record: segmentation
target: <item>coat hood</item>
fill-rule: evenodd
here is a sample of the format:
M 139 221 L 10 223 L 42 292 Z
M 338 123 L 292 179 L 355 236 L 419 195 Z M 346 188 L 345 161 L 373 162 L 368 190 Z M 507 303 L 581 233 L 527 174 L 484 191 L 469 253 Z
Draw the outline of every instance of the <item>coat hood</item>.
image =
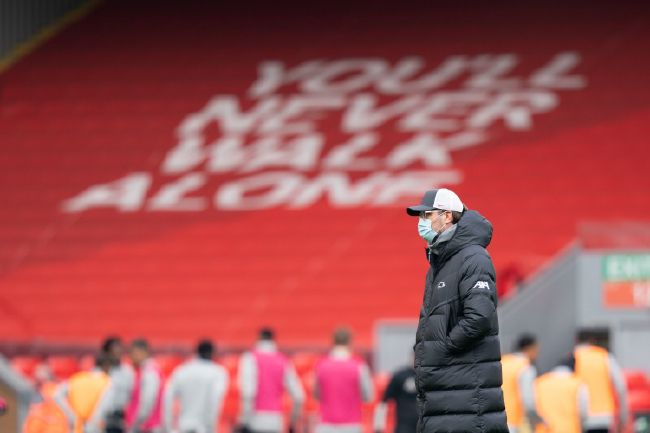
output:
M 455 233 L 445 244 L 433 249 L 434 255 L 439 255 L 438 260 L 443 261 L 465 247 L 472 245 L 478 245 L 485 248 L 490 244 L 493 230 L 492 225 L 486 218 L 476 211 L 472 210 L 467 210 L 456 225 Z

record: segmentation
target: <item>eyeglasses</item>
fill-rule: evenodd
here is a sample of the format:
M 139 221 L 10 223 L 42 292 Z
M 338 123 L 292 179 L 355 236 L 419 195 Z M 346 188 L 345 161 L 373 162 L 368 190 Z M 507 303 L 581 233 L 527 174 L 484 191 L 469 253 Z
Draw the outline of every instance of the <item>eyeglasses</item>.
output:
M 437 210 L 429 211 L 423 211 L 419 213 L 419 217 L 422 218 L 427 219 L 435 212 L 437 212 L 439 216 L 440 215 L 448 211 L 443 210 L 440 210 L 436 209 Z

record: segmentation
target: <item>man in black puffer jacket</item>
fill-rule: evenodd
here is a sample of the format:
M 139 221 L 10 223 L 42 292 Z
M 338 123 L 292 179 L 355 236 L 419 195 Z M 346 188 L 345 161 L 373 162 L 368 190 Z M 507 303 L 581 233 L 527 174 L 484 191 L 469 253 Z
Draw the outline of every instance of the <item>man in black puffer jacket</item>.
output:
M 476 212 L 466 209 L 456 194 L 446 188 L 426 192 L 420 205 L 407 208 L 408 215 L 420 217 L 418 228 L 421 237 L 428 242 L 427 256 L 430 266 L 426 276 L 425 290 L 416 338 L 415 353 L 416 385 L 418 393 L 418 433 L 471 432 L 508 432 L 501 388 L 502 376 L 496 307 L 497 303 L 494 266 L 486 249 L 492 237 L 492 227 L 489 221 Z

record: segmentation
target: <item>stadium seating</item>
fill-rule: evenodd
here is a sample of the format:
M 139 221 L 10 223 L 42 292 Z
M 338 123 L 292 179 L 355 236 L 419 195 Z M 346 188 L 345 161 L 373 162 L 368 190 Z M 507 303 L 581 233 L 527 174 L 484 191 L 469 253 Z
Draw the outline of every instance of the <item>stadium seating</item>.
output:
M 38 357 L 28 356 L 16 356 L 11 359 L 11 365 L 15 370 L 28 379 L 32 379 L 34 375 L 35 370 L 42 361 L 42 359 Z
M 298 375 L 301 377 L 313 371 L 318 361 L 323 355 L 311 352 L 297 352 L 291 357 L 291 361 L 292 361 Z
M 154 357 L 157 364 L 161 371 L 164 378 L 168 378 L 172 373 L 174 369 L 184 362 L 184 357 L 178 355 L 172 354 L 159 354 Z
M 454 151 L 450 168 L 461 172 L 461 184 L 450 183 L 469 207 L 481 210 L 496 227 L 490 251 L 504 286 L 512 286 L 533 272 L 574 239 L 577 227 L 583 220 L 646 220 L 650 212 L 648 162 L 644 156 L 650 131 L 645 41 L 649 38 L 647 25 L 628 32 L 626 22 L 645 13 L 642 9 L 576 3 L 568 9 L 508 3 L 511 13 L 493 14 L 487 5 L 461 11 L 450 7 L 435 15 L 426 3 L 418 9 L 372 5 L 377 21 L 352 19 L 369 5 L 331 5 L 315 14 L 298 4 L 277 14 L 276 5 L 259 3 L 255 14 L 248 14 L 245 5 L 224 7 L 212 2 L 106 1 L 89 16 L 60 33 L 2 74 L 0 130 L 3 205 L 0 211 L 0 336 L 3 340 L 93 343 L 103 336 L 117 333 L 128 339 L 143 335 L 161 342 L 190 344 L 201 335 L 210 335 L 226 347 L 245 347 L 261 325 L 275 326 L 282 346 L 327 348 L 332 328 L 345 323 L 355 332 L 355 345 L 371 348 L 373 325 L 378 318 L 417 318 L 426 264 L 413 220 L 406 217 L 402 208 L 418 197 L 405 197 L 387 207 L 360 206 L 336 207 L 324 199 L 302 210 L 278 206 L 256 211 L 151 211 L 146 204 L 136 210 L 94 209 L 78 213 L 62 212 L 63 203 L 94 185 L 107 183 L 137 171 L 154 176 L 147 200 L 175 176 L 161 174 L 161 164 L 178 139 L 177 128 L 187 116 L 202 109 L 214 95 L 238 95 L 248 108 L 254 102 L 246 95 L 263 60 L 281 60 L 290 68 L 310 59 L 377 57 L 393 62 L 406 56 L 420 55 L 431 69 L 452 54 L 515 53 L 521 62 L 515 73 L 525 74 L 567 49 L 578 52 L 582 61 L 569 72 L 585 78 L 585 88 L 574 90 L 552 89 L 558 104 L 551 112 L 534 113 L 530 129 L 513 131 L 499 124 L 488 130 L 489 139 L 479 146 Z M 209 185 L 194 194 L 211 202 L 216 189 L 249 174 L 232 172 L 210 175 Z M 375 155 L 386 155 L 392 148 L 397 128 L 392 122 L 379 130 L 383 138 Z M 326 151 L 345 136 L 333 120 L 318 131 L 328 138 Z M 554 37 L 531 43 L 549 21 L 554 23 Z M 63 359 L 51 366 L 64 378 L 74 367 Z M 446 24 L 462 14 L 464 25 L 457 28 Z M 244 28 L 234 24 L 243 13 L 249 20 Z M 439 170 L 416 163 L 410 169 Z M 300 174 L 318 176 L 320 168 Z
M 95 356 L 91 354 L 86 354 L 81 357 L 79 361 L 79 368 L 81 371 L 85 371 L 93 369 L 95 366 Z
M 59 380 L 64 380 L 80 370 L 80 362 L 78 358 L 74 356 L 58 355 L 50 356 L 46 359 L 46 364 L 55 378 Z
M 647 414 L 650 410 L 650 377 L 643 371 L 633 370 L 631 371 L 627 371 L 625 375 L 629 394 L 629 401 L 630 411 L 634 414 Z

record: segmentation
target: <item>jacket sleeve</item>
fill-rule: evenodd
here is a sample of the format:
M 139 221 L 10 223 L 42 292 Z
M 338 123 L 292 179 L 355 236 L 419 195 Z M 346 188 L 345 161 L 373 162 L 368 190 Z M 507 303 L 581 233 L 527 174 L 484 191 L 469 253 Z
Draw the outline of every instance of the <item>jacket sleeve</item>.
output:
M 362 364 L 360 367 L 360 371 L 359 376 L 362 399 L 365 403 L 370 403 L 374 398 L 374 385 L 370 371 L 368 365 Z
M 66 381 L 58 386 L 54 395 L 54 400 L 58 407 L 59 407 L 66 417 L 70 428 L 70 430 L 74 430 L 77 420 L 77 416 L 68 403 L 69 388 Z
M 459 311 L 459 322 L 450 330 L 446 342 L 447 348 L 452 352 L 461 352 L 466 350 L 475 342 L 486 336 L 490 332 L 493 319 L 496 313 L 496 290 L 494 269 L 488 254 L 476 254 L 467 258 L 461 269 L 461 279 L 459 283 L 459 292 L 461 304 L 461 311 Z
M 534 382 L 537 376 L 537 369 L 532 365 L 528 365 L 520 374 L 518 380 L 518 388 L 525 411 L 527 417 L 529 421 L 533 426 L 544 422 L 543 420 L 537 411 Z
M 249 424 L 253 415 L 254 403 L 255 396 L 257 392 L 257 367 L 254 356 L 251 352 L 246 352 L 241 357 L 239 363 L 238 381 L 240 392 L 241 403 L 239 420 L 241 424 L 245 425 Z
M 104 430 L 104 424 L 106 419 L 115 406 L 114 402 L 116 389 L 114 384 L 111 382 L 103 392 L 89 420 L 87 421 L 84 432 L 87 433 L 102 433 Z
M 612 384 L 614 388 L 617 398 L 619 409 L 619 423 L 624 426 L 627 424 L 629 410 L 627 390 L 625 379 L 623 372 L 615 358 L 610 353 L 609 358 L 609 372 Z
M 209 402 L 204 413 L 205 418 L 206 432 L 214 432 L 218 414 L 222 410 L 224 399 L 228 389 L 228 375 L 224 368 L 216 365 L 215 364 L 214 369 L 213 377 L 211 381 L 212 386 L 209 396 Z
M 302 407 L 305 399 L 304 391 L 301 382 L 293 365 L 289 364 L 286 369 L 284 376 L 284 385 L 292 399 L 292 408 L 290 420 L 294 425 L 298 420 L 302 411 Z

